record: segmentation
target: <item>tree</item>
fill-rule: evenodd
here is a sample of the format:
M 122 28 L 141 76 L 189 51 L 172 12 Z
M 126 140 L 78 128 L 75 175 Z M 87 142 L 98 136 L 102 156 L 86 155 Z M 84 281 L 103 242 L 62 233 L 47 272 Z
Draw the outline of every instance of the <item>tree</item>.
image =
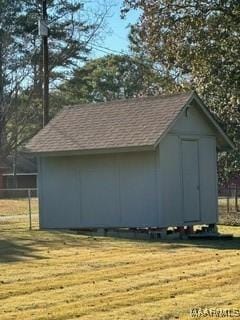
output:
M 221 174 L 221 178 L 225 179 L 231 175 L 239 174 L 240 169 L 240 140 L 240 72 L 240 49 L 239 45 L 240 31 L 239 27 L 240 19 L 240 2 L 236 0 L 206 0 L 198 1 L 186 0 L 182 1 L 174 0 L 124 0 L 123 14 L 132 9 L 140 9 L 140 20 L 134 28 L 133 39 L 138 37 L 138 44 L 133 42 L 133 47 L 138 48 L 140 39 L 142 51 L 156 62 L 162 66 L 163 70 L 173 75 L 179 83 L 186 81 L 194 88 L 198 90 L 212 111 L 231 137 L 237 147 L 236 151 L 220 156 L 219 169 Z
M 11 36 L 13 32 L 13 25 L 16 21 L 21 9 L 18 1 L 13 0 L 7 1 L 1 0 L 0 3 L 0 151 L 6 142 L 6 136 L 5 131 L 7 118 L 7 114 L 9 110 L 9 103 L 10 97 L 13 93 L 15 89 L 10 81 L 14 78 L 13 71 L 13 67 L 11 64 L 12 58 L 9 52 L 11 51 L 13 56 L 15 56 L 17 48 L 17 45 L 14 41 L 13 37 Z M 21 77 L 20 72 L 19 73 L 19 77 Z
M 41 118 L 42 70 L 42 53 L 41 40 L 38 34 L 38 20 L 41 14 L 41 0 L 0 0 L 0 152 L 8 154 L 17 148 L 30 137 L 40 128 L 42 123 Z M 83 1 L 79 0 L 48 0 L 48 9 L 50 33 L 49 39 L 50 71 L 50 87 L 52 89 L 59 85 L 61 81 L 70 75 L 73 71 L 81 62 L 85 61 L 90 51 L 90 43 L 98 36 L 110 7 L 107 2 L 104 0 L 101 11 L 96 5 L 96 11 L 91 13 L 83 5 Z
M 155 95 L 163 91 L 164 87 L 165 92 L 173 90 L 174 82 L 170 77 L 162 76 L 150 61 L 143 61 L 138 57 L 132 57 L 125 55 L 107 55 L 107 56 L 90 61 L 80 68 L 75 71 L 73 77 L 62 85 L 56 95 L 58 104 L 60 100 L 62 104 L 73 104 L 83 102 L 90 102 L 105 101 L 124 98 L 129 98 L 144 95 Z

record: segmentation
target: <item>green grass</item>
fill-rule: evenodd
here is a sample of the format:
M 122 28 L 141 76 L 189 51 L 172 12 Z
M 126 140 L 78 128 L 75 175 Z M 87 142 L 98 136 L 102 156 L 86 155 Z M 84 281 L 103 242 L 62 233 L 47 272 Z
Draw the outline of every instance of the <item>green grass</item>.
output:
M 66 320 L 73 319 L 93 320 L 106 319 L 136 320 L 177 319 L 189 319 L 189 309 L 193 307 L 240 308 L 240 239 L 240 227 L 227 227 L 221 226 L 221 232 L 233 232 L 236 236 L 235 240 L 189 241 L 165 241 L 157 242 L 135 241 L 98 237 L 91 237 L 64 232 L 29 231 L 18 229 L 0 231 L 0 320 L 13 319 L 25 320 L 46 319 Z

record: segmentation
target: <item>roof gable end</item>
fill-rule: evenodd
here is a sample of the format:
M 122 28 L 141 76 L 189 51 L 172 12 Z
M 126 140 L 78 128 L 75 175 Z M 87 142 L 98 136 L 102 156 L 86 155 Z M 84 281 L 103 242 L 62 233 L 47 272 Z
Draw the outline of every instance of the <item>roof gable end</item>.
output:
M 232 142 L 225 132 L 223 130 L 202 100 L 195 91 L 194 91 L 189 99 L 181 111 L 166 130 L 164 134 L 156 141 L 155 146 L 156 147 L 160 142 L 166 134 L 171 132 L 179 121 L 188 113 L 188 109 L 193 108 L 195 107 L 202 115 L 204 120 L 206 123 L 206 127 L 209 126 L 215 134 L 217 138 L 217 146 L 220 152 L 221 151 L 225 151 L 229 150 L 234 149 L 234 146 Z M 185 133 L 190 133 L 191 135 L 191 132 L 187 132 Z M 184 129 L 187 130 L 187 128 Z

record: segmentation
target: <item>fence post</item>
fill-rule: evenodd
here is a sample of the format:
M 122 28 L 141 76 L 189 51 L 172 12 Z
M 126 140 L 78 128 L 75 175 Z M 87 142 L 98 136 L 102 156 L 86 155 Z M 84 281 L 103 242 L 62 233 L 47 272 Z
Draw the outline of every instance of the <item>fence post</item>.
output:
M 28 200 L 29 214 L 29 230 L 32 230 L 32 217 L 31 202 L 31 189 L 28 189 Z
M 227 198 L 227 213 L 229 213 L 230 209 L 229 199 L 230 195 L 230 190 L 228 187 Z
M 238 187 L 236 183 L 235 188 L 235 211 L 238 212 L 239 211 L 238 204 Z

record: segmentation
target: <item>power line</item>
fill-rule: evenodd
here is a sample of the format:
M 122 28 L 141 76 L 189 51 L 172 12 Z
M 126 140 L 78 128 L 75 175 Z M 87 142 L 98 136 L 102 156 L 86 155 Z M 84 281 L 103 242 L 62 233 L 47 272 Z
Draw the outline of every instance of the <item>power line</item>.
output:
M 147 65 L 139 60 L 140 59 L 133 55 L 128 53 L 117 51 L 118 50 L 108 48 L 101 45 L 97 45 L 91 44 L 91 45 L 94 49 L 95 50 L 108 54 L 110 53 L 117 54 L 128 57 L 129 58 L 136 61 L 138 64 L 146 67 Z M 153 71 L 160 72 L 160 70 L 152 65 L 151 67 Z M 146 64 L 147 63 L 151 62 L 149 61 L 148 61 L 145 57 Z M 141 60 L 145 59 L 142 57 L 141 56 Z
M 42 20 L 44 23 L 46 28 L 46 32 L 44 33 L 43 31 L 42 35 L 43 55 L 43 126 L 45 126 L 49 121 L 49 63 L 48 42 L 48 30 L 47 21 L 48 17 L 47 12 L 47 0 L 42 0 Z
M 117 50 L 108 48 L 98 44 L 99 45 L 92 44 L 91 42 L 91 46 L 95 48 L 94 49 L 98 50 L 99 48 L 105 50 L 106 50 L 113 53 L 123 55 L 125 54 L 126 56 L 127 54 L 126 52 L 118 51 Z

